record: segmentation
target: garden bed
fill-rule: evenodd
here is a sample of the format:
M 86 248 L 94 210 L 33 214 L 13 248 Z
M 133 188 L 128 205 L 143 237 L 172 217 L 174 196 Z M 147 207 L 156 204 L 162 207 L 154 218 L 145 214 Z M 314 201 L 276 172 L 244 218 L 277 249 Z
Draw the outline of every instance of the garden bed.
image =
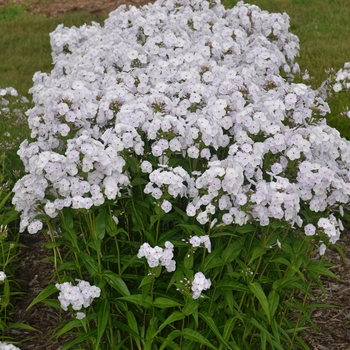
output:
M 59 349 L 66 339 L 50 340 L 50 331 L 59 325 L 65 313 L 60 314 L 53 308 L 38 304 L 28 311 L 25 310 L 29 304 L 47 285 L 56 282 L 52 280 L 54 273 L 54 269 L 51 263 L 44 258 L 50 255 L 44 247 L 44 238 L 40 236 L 30 236 L 22 242 L 28 247 L 23 248 L 19 258 L 20 266 L 17 277 L 20 284 L 20 289 L 28 294 L 22 299 L 18 299 L 15 305 L 15 311 L 12 316 L 15 322 L 27 323 L 39 330 L 39 332 L 25 331 L 20 332 L 16 330 L 11 335 L 19 341 L 26 339 L 20 346 L 22 350 L 31 349 L 39 350 L 44 349 L 52 350 Z M 335 265 L 330 269 L 339 277 L 339 282 L 328 278 L 324 278 L 325 294 L 321 291 L 313 293 L 320 299 L 309 302 L 316 303 L 332 304 L 336 307 L 319 309 L 312 314 L 312 319 L 321 331 L 309 331 L 304 334 L 304 338 L 312 350 L 337 350 L 350 349 L 350 278 L 348 273 L 350 266 L 350 255 L 349 246 L 350 240 L 347 234 L 343 232 L 343 236 L 338 243 L 344 251 L 344 259 L 336 249 L 328 249 L 326 253 L 326 259 Z M 84 10 L 93 13 L 100 13 L 107 14 L 121 4 L 126 2 L 112 1 L 88 1 L 78 0 L 73 3 L 68 1 L 51 1 L 47 2 L 29 1 L 29 9 L 34 12 L 52 16 L 59 15 L 69 11 Z M 149 1 L 129 1 L 129 5 L 143 5 Z M 0 5 L 7 2 L 0 1 Z

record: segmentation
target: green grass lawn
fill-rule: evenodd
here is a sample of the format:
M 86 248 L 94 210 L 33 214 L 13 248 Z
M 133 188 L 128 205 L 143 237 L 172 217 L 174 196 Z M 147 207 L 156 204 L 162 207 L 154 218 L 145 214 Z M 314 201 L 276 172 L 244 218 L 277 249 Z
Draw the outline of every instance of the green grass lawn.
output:
M 83 12 L 70 13 L 61 17 L 53 18 L 46 17 L 43 15 L 29 13 L 19 6 L 11 5 L 0 9 L 0 87 L 13 86 L 21 95 L 27 95 L 29 89 L 32 85 L 32 77 L 36 71 L 50 72 L 52 68 L 52 63 L 49 33 L 56 28 L 58 24 L 62 23 L 67 26 L 80 26 L 85 23 L 89 24 L 93 21 L 102 23 L 107 16 L 93 15 Z

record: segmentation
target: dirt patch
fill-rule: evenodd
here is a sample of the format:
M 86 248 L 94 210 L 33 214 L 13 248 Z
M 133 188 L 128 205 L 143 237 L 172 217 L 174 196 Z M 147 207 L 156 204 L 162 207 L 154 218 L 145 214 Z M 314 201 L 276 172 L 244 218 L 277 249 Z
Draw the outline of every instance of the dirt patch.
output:
M 7 0 L 0 0 L 0 7 L 11 2 L 19 4 L 26 4 L 32 13 L 41 13 L 50 16 L 58 16 L 68 12 L 80 10 L 84 10 L 90 13 L 101 14 L 108 14 L 115 9 L 121 5 L 125 4 L 140 7 L 153 1 L 141 0 L 130 0 L 126 1 L 120 0 L 51 0 L 15 0 L 11 1 Z

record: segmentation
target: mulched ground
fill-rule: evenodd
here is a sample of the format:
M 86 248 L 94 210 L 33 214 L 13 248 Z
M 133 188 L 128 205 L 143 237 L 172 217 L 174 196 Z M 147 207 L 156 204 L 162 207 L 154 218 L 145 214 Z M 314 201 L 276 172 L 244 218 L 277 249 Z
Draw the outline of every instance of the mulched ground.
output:
M 38 304 L 26 312 L 29 303 L 49 284 L 55 282 L 53 264 L 44 259 L 51 254 L 43 246 L 45 241 L 44 237 L 39 235 L 27 237 L 23 236 L 23 242 L 26 246 L 20 253 L 18 274 L 16 278 L 20 284 L 20 289 L 27 294 L 15 301 L 15 308 L 12 314 L 13 321 L 29 324 L 40 331 L 36 332 L 25 330 L 12 330 L 10 335 L 23 343 L 19 345 L 22 350 L 58 350 L 67 339 L 50 339 L 50 331 L 57 327 L 62 319 L 70 316 L 63 312 L 59 313 L 54 309 L 43 304 Z M 328 249 L 326 253 L 326 259 L 334 264 L 332 271 L 338 276 L 339 280 L 324 278 L 326 294 L 319 291 L 314 292 L 319 298 L 318 302 L 334 305 L 334 307 L 316 310 L 312 315 L 312 320 L 319 327 L 319 331 L 311 330 L 305 333 L 303 337 L 312 350 L 350 350 L 350 235 L 345 232 L 339 242 L 344 252 L 344 260 L 336 249 Z M 107 14 L 122 4 L 140 6 L 150 2 L 146 0 L 72 0 L 26 0 L 32 12 L 45 14 L 51 16 L 57 16 L 69 11 L 84 10 L 93 13 Z M 0 0 L 0 7 L 10 1 Z M 25 0 L 16 0 L 19 4 Z

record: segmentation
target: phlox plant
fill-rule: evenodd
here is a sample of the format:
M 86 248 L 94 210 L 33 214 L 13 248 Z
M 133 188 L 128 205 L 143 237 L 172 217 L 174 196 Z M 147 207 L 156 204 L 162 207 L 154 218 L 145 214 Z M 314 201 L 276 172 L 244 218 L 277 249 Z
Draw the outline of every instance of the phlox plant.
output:
M 216 0 L 165 0 L 139 8 L 122 6 L 110 14 L 105 24 L 67 28 L 61 25 L 50 35 L 54 68 L 50 74 L 36 72 L 32 89 L 34 107 L 26 112 L 32 140 L 25 140 L 18 151 L 27 172 L 15 185 L 13 202 L 21 213 L 20 231 L 43 232 L 48 238 L 47 248 L 51 249 L 59 283 L 48 287 L 31 303 L 43 302 L 72 314 L 72 319 L 59 326 L 54 335 L 72 334 L 72 338 L 61 349 L 221 349 L 308 349 L 299 332 L 314 325 L 309 314 L 321 304 L 308 302 L 315 287 L 323 288 L 319 275 L 333 276 L 322 256 L 327 246 L 336 243 L 343 227 L 342 216 L 349 203 L 350 183 L 350 143 L 326 123 L 325 117 L 330 111 L 322 93 L 303 83 L 293 83 L 293 76 L 300 72 L 295 60 L 299 47 L 298 38 L 289 32 L 289 17 L 285 14 L 272 14 L 242 2 L 228 11 Z M 48 297 L 60 291 L 59 301 Z
M 15 328 L 18 329 L 34 329 L 30 326 L 25 324 L 12 322 L 11 317 L 11 312 L 13 309 L 14 298 L 20 294 L 18 285 L 15 279 L 15 260 L 19 252 L 20 245 L 19 240 L 19 233 L 14 228 L 16 220 L 18 220 L 18 214 L 11 205 L 10 201 L 12 194 L 9 184 L 9 182 L 4 182 L 1 180 L 5 177 L 4 173 L 0 173 L 0 260 L 0 339 L 0 349 L 19 349 L 13 345 L 6 342 L 1 342 L 5 340 L 7 341 L 11 340 L 11 336 L 8 335 L 8 331 Z M 2 168 L 5 161 L 5 156 L 1 154 L 0 159 L 2 163 Z

